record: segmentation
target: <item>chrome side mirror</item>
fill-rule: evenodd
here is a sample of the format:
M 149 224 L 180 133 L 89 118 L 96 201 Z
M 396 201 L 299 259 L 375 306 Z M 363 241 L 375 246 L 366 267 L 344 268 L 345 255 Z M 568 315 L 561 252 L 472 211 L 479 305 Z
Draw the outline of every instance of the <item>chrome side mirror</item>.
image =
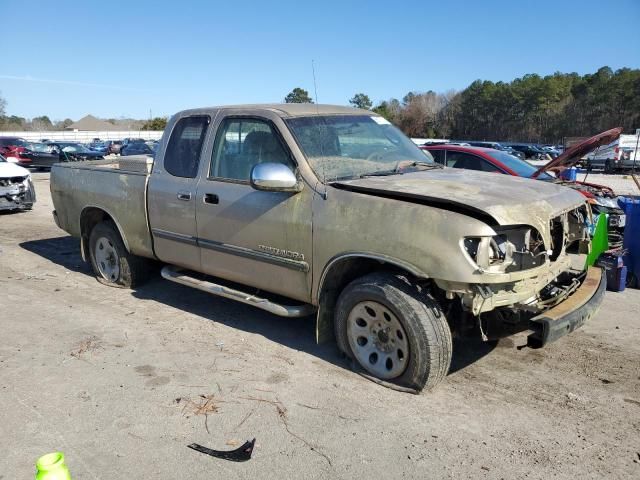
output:
M 280 163 L 262 163 L 254 166 L 251 171 L 250 179 L 252 187 L 257 190 L 283 192 L 298 192 L 302 190 L 302 183 L 297 180 L 296 176 L 288 166 Z

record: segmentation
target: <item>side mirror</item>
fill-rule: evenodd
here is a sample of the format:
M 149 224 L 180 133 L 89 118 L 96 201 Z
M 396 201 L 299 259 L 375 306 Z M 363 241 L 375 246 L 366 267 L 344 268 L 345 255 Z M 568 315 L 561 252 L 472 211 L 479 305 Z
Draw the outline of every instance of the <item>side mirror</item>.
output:
M 288 166 L 280 163 L 262 163 L 254 166 L 251 171 L 250 179 L 252 187 L 257 190 L 281 192 L 298 192 L 302 190 L 302 185 Z

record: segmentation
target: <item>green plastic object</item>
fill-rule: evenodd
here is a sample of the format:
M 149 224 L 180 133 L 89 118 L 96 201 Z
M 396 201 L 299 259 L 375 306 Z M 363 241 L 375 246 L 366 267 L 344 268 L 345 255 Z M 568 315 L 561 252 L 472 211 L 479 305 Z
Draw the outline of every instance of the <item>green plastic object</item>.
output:
M 609 247 L 608 242 L 608 237 L 607 216 L 600 214 L 598 219 L 592 240 L 591 250 L 587 257 L 586 266 L 593 266 L 598 258 L 603 252 L 607 251 Z
M 44 455 L 36 461 L 36 473 L 35 480 L 71 480 L 70 473 L 64 461 L 64 454 L 61 452 L 55 452 Z

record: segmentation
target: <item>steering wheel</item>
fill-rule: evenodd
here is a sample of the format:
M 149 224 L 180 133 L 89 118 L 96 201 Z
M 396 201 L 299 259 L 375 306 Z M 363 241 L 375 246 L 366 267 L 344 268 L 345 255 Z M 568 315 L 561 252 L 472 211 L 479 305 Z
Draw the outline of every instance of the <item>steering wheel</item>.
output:
M 366 161 L 374 161 L 378 160 L 379 161 L 390 155 L 394 153 L 393 151 L 376 151 L 367 156 Z

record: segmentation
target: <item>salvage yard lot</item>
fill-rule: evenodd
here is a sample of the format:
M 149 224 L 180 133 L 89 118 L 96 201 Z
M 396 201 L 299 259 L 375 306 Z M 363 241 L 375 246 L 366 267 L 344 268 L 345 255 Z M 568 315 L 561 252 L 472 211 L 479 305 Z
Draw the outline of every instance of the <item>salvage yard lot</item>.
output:
M 315 345 L 313 321 L 280 318 L 252 308 L 158 279 L 133 291 L 106 287 L 94 280 L 89 267 L 81 261 L 77 240 L 67 236 L 52 223 L 48 174 L 35 173 L 38 201 L 33 212 L 0 215 L 0 302 L 3 339 L 0 345 L 0 410 L 1 440 L 0 479 L 30 478 L 36 457 L 50 451 L 63 450 L 74 479 L 127 478 L 418 478 L 640 478 L 640 289 L 607 294 L 599 314 L 581 329 L 542 350 L 517 349 L 511 338 L 490 346 L 474 340 L 455 341 L 452 371 L 436 391 L 414 396 L 385 389 L 353 373 L 337 355 L 334 345 Z M 238 464 L 212 458 L 185 448 L 194 442 L 216 449 L 232 449 L 254 436 L 257 440 L 252 460 Z

